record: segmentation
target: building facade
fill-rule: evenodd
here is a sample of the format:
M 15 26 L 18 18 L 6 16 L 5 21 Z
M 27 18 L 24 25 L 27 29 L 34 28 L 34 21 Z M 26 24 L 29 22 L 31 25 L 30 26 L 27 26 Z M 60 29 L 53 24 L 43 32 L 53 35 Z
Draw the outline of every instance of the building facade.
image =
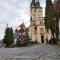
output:
M 30 16 L 31 20 L 30 18 L 30 24 L 31 24 L 29 28 L 30 32 L 29 32 L 31 40 L 32 41 L 43 42 L 41 43 L 45 42 L 46 35 L 45 32 L 46 32 L 45 29 L 44 20 L 42 8 L 40 5 L 40 4 L 39 0 L 32 0 L 30 8 Z
M 29 32 L 28 28 L 25 27 L 24 22 L 23 24 L 19 25 L 17 29 L 15 31 L 15 40 L 20 42 L 18 43 L 21 45 L 23 45 L 26 39 L 26 34 L 28 34 L 28 30 Z M 15 43 L 16 45 L 16 42 Z

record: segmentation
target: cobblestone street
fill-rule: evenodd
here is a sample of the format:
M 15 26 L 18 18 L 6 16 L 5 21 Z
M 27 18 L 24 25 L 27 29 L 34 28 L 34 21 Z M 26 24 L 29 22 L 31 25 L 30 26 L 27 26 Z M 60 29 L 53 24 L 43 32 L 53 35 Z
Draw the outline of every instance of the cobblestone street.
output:
M 37 45 L 32 47 L 27 47 L 13 48 L 0 48 L 0 60 L 60 60 L 60 48 L 58 46 L 50 45 L 42 44 Z

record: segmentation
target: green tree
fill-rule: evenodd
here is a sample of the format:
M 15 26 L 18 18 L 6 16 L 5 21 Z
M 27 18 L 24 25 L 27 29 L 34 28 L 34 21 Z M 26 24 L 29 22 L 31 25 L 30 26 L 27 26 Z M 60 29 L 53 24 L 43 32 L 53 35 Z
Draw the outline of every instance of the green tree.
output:
M 20 47 L 20 40 L 18 38 L 16 42 L 16 47 Z
M 3 40 L 3 41 L 6 45 L 8 47 L 12 47 L 14 41 L 13 40 L 13 29 L 8 27 L 7 27 L 5 31 L 5 36 Z
M 53 14 L 51 9 L 53 5 L 51 0 L 46 0 L 46 4 L 45 13 L 45 25 L 47 30 L 50 29 L 53 18 L 52 14 L 53 16 Z
M 53 7 L 52 0 L 46 0 L 46 4 L 45 13 L 45 24 L 47 31 L 50 29 L 52 33 L 52 34 L 54 38 L 54 34 L 56 31 L 56 21 L 54 19 L 55 16 L 54 15 Z
M 26 32 L 24 42 L 24 46 L 28 46 L 30 41 L 30 36 L 29 38 L 28 32 Z

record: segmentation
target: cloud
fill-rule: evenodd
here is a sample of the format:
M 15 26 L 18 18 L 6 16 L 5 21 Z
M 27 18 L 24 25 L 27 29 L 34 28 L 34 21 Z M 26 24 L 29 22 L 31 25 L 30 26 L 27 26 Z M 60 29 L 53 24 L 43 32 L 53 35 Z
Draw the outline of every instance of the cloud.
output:
M 8 23 L 8 25 L 13 27 L 13 29 L 16 29 L 18 25 L 20 25 L 24 20 L 25 25 L 28 26 L 29 26 L 30 22 L 29 23 L 30 19 L 30 11 L 29 13 L 30 9 L 30 0 L 0 0 L 0 31 L 1 35 L 0 33 L 0 39 L 2 39 L 3 38 L 6 26 Z M 44 6 L 44 0 L 41 1 L 42 6 Z
M 6 26 L 8 23 L 8 25 L 13 27 L 13 29 L 16 29 L 17 26 L 23 22 L 23 19 L 25 23 L 28 22 L 29 18 L 29 4 L 30 6 L 29 2 L 30 4 L 29 0 L 0 0 L 0 31 L 1 35 L 0 33 L 0 39 L 2 39 L 3 38 Z

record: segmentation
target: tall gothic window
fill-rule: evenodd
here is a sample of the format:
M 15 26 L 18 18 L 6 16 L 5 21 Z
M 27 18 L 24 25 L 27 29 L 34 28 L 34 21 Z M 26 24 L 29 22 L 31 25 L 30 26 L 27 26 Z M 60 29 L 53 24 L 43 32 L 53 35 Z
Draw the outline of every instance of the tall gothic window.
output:
M 44 32 L 44 28 L 40 28 L 40 33 L 43 33 Z

